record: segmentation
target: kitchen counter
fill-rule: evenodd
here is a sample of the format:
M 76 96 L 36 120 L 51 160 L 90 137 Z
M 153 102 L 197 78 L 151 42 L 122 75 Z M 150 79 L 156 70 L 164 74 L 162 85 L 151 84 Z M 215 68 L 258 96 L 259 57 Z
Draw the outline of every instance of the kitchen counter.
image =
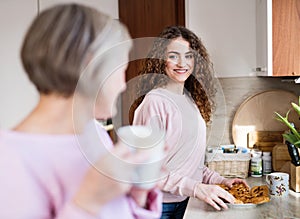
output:
M 277 197 L 272 196 L 270 202 L 258 205 L 256 207 L 246 208 L 230 208 L 227 210 L 218 211 L 213 208 L 209 205 L 202 201 L 198 200 L 194 198 L 190 198 L 185 214 L 184 219 L 197 219 L 201 218 L 210 219 L 220 219 L 218 218 L 227 219 L 239 219 L 237 218 L 247 219 L 300 219 L 300 194 L 290 190 L 288 197 L 283 198 Z M 255 177 L 247 177 L 246 180 L 250 187 L 258 185 L 266 184 L 265 177 L 253 178 Z

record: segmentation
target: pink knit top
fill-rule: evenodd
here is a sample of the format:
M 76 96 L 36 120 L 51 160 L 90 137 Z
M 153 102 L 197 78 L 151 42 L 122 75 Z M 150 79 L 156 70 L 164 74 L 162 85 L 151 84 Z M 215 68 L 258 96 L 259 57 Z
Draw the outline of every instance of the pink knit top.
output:
M 197 183 L 215 184 L 220 183 L 224 178 L 217 173 L 208 169 L 204 164 L 206 145 L 206 124 L 193 100 L 186 94 L 182 95 L 176 94 L 163 88 L 159 88 L 151 91 L 146 95 L 142 103 L 136 110 L 134 116 L 134 124 L 155 126 L 159 120 L 159 127 L 166 129 L 166 144 L 169 150 L 166 160 L 166 168 L 169 173 L 165 180 L 161 184 L 161 188 L 164 193 L 163 202 L 177 202 L 182 201 L 188 196 L 195 197 L 195 187 Z
M 151 211 L 138 207 L 132 199 L 125 195 L 118 198 L 108 203 L 99 210 L 99 215 L 93 216 L 73 204 L 71 200 L 90 164 L 80 149 L 76 136 L 72 135 L 42 135 L 28 134 L 11 131 L 0 131 L 0 203 L 1 207 L 0 212 L 0 218 L 15 219 L 92 219 L 97 218 L 106 219 L 123 218 L 127 219 L 140 218 L 147 219 L 160 217 L 161 209 L 161 200 L 159 192 L 153 191 L 150 204 Z M 98 132 L 100 140 L 96 145 L 106 144 L 105 147 L 112 147 L 112 143 L 105 130 L 101 128 Z

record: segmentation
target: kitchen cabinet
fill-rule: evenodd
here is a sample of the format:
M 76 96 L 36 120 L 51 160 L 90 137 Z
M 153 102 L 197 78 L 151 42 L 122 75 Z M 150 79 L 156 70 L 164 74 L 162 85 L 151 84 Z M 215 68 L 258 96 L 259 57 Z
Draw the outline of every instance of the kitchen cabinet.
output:
M 265 76 L 300 76 L 300 9 L 300 0 L 256 0 L 257 8 L 257 59 L 258 75 Z
M 213 62 L 215 71 L 217 77 L 236 77 L 255 76 L 256 58 L 256 12 L 255 1 L 251 0 L 228 0 L 224 1 L 216 0 L 186 0 L 186 26 L 196 33 L 201 38 L 209 53 Z
M 1 111 L 0 116 L 0 128 L 3 129 L 10 128 L 22 120 L 24 116 L 30 112 L 38 99 L 37 93 L 33 85 L 29 81 L 22 66 L 20 55 L 20 50 L 24 36 L 32 20 L 37 14 L 37 0 L 0 0 L 0 26 L 1 30 L 0 41 L 0 88 Z
M 135 39 L 141 38 L 139 40 L 135 40 L 133 48 L 130 55 L 130 62 L 126 72 L 127 90 L 122 95 L 122 107 L 118 110 L 123 112 L 121 118 L 119 119 L 123 125 L 132 124 L 133 117 L 130 113 L 130 109 L 132 104 L 136 98 L 136 88 L 132 82 L 135 80 L 144 61 L 141 57 L 146 57 L 149 49 L 153 43 L 153 39 L 150 37 L 157 37 L 158 35 L 166 26 L 177 25 L 185 26 L 185 0 L 142 0 L 119 0 L 119 14 L 120 20 L 127 26 L 131 36 Z

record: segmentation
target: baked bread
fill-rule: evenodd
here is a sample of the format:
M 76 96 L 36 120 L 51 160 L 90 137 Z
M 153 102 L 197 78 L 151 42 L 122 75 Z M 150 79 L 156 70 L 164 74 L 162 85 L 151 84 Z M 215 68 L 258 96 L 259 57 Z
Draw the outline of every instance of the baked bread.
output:
M 265 203 L 270 201 L 269 194 L 269 190 L 267 186 L 266 185 L 256 186 L 250 189 L 245 185 L 242 183 L 238 184 L 233 184 L 232 188 L 227 187 L 226 185 L 220 184 L 219 186 L 230 193 L 231 194 L 235 197 L 235 204 L 244 204 L 248 203 L 257 204 Z
M 270 201 L 269 194 L 269 190 L 267 186 L 266 185 L 263 185 L 259 186 L 254 186 L 250 191 L 252 198 L 252 203 L 256 204 L 260 204 L 265 202 L 269 202 Z
M 269 196 L 269 191 L 268 186 L 264 185 L 260 185 L 262 186 L 256 186 L 252 187 L 250 192 L 253 197 L 265 196 Z

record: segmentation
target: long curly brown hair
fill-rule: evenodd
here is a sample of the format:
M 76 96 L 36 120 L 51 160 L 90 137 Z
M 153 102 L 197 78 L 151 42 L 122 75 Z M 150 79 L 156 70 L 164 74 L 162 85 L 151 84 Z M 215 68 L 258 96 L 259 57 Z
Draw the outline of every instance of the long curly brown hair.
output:
M 207 51 L 202 42 L 193 32 L 186 28 L 181 26 L 171 26 L 164 29 L 159 36 L 159 37 L 155 39 L 152 47 L 146 59 L 145 59 L 140 72 L 138 82 L 136 86 L 136 92 L 137 98 L 131 106 L 129 113 L 129 120 L 132 121 L 135 109 L 139 106 L 148 92 L 155 88 L 163 87 L 168 83 L 168 78 L 165 70 L 166 65 L 167 53 L 166 55 L 167 47 L 171 41 L 180 37 L 186 40 L 189 44 L 194 56 L 195 64 L 193 72 L 185 82 L 184 86 L 188 93 L 193 99 L 206 123 L 210 121 L 214 106 L 213 96 L 214 98 L 216 91 L 214 85 L 213 68 Z

